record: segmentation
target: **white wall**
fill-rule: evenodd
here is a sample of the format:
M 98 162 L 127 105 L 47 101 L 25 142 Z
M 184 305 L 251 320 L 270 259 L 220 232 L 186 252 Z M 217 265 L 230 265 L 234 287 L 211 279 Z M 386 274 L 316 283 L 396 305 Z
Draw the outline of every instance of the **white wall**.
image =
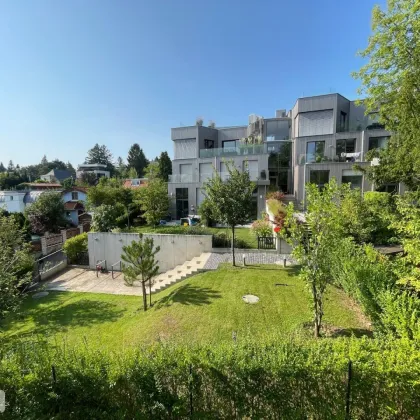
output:
M 156 257 L 158 261 L 159 268 L 159 272 L 165 272 L 195 257 L 199 256 L 204 252 L 211 252 L 212 246 L 212 239 L 211 235 L 181 235 L 159 234 L 145 234 L 142 236 L 153 238 L 155 246 L 160 246 L 160 250 Z M 122 248 L 124 245 L 131 244 L 132 240 L 139 241 L 139 234 L 115 233 L 93 233 L 88 233 L 89 267 L 94 269 L 98 261 L 106 259 L 108 271 L 111 269 L 111 265 L 121 260 Z M 119 270 L 119 265 L 114 268 Z
M 25 193 L 13 191 L 0 191 L 0 208 L 1 208 L 11 213 L 18 212 L 24 212 L 25 208 L 24 199 Z

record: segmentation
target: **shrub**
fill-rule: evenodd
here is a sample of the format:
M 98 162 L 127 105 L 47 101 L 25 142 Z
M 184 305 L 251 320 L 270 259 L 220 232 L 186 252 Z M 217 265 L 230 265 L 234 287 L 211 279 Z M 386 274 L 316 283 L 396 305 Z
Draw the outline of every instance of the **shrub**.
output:
M 353 361 L 353 375 L 351 385 L 351 418 L 400 419 L 414 419 L 420 417 L 419 394 L 420 359 L 418 343 L 402 340 L 395 341 L 342 339 L 301 342 L 295 340 L 260 343 L 243 343 L 207 346 L 178 347 L 167 345 L 157 345 L 110 355 L 102 351 L 92 351 L 83 345 L 76 349 L 50 349 L 40 346 L 23 346 L 7 350 L 3 345 L 0 351 L 0 389 L 5 390 L 7 407 L 1 418 L 54 419 L 75 418 L 116 419 L 127 418 L 146 419 L 191 418 L 191 405 L 194 418 L 230 418 L 333 419 L 343 418 L 345 410 L 348 360 Z M 52 365 L 57 376 L 52 378 Z
M 272 236 L 272 226 L 270 222 L 267 218 L 262 218 L 264 219 L 259 219 L 253 222 L 251 228 L 251 232 L 249 232 L 257 237 L 263 237 Z
M 279 191 L 269 191 L 266 195 L 266 199 L 269 200 L 274 200 L 281 201 L 284 197 L 284 193 L 283 193 Z
M 219 232 L 213 235 L 213 246 L 216 248 L 230 248 L 231 246 L 231 237 L 230 233 L 223 232 Z M 235 246 L 236 248 L 245 249 L 250 248 L 249 244 L 245 241 L 240 238 L 236 237 L 235 238 Z
M 198 213 L 201 217 L 201 221 L 204 225 L 208 226 L 212 226 L 214 223 L 213 213 L 212 209 L 212 205 L 210 201 L 206 198 L 205 198 L 201 204 L 198 209 Z
M 82 233 L 71 238 L 66 241 L 63 246 L 63 250 L 66 255 L 70 261 L 75 261 L 79 255 L 83 253 L 88 251 L 88 237 L 87 233 Z

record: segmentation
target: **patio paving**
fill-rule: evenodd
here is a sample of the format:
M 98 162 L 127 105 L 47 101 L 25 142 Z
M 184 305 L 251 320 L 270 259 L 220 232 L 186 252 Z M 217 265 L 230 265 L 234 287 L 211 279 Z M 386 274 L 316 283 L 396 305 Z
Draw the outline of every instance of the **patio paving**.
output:
M 80 292 L 101 293 L 127 295 L 142 295 L 142 289 L 140 284 L 136 284 L 132 286 L 126 286 L 124 280 L 122 273 L 118 272 L 114 274 L 115 279 L 112 279 L 111 273 L 99 273 L 98 278 L 95 271 L 81 268 L 69 268 L 45 283 L 43 287 L 47 290 Z

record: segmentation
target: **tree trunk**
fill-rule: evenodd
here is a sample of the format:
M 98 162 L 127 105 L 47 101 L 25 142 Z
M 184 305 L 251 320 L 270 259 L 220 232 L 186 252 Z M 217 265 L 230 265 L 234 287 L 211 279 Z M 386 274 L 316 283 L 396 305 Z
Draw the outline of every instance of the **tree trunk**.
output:
M 318 314 L 318 307 L 317 296 L 316 287 L 314 282 L 312 282 L 312 292 L 314 308 L 314 334 L 315 338 L 318 338 L 319 336 L 320 327 L 319 323 Z
M 144 281 L 140 282 L 142 283 L 143 299 L 143 303 L 144 311 L 147 311 L 147 301 L 146 286 Z
M 149 307 L 152 307 L 152 278 L 150 278 L 149 281 Z
M 235 252 L 234 248 L 235 242 L 235 237 L 234 226 L 232 226 L 232 240 L 231 244 L 232 254 L 232 265 L 235 266 Z

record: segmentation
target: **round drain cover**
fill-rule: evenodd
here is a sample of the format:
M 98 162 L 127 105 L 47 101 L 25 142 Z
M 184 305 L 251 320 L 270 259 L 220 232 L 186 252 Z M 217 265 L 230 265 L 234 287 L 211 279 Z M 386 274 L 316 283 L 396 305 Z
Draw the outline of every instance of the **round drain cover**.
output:
M 37 299 L 47 296 L 49 293 L 50 292 L 42 291 L 44 292 L 39 292 L 32 295 L 32 298 Z
M 243 301 L 250 304 L 254 304 L 258 302 L 260 297 L 253 295 L 248 294 L 250 295 L 245 295 L 242 297 Z

